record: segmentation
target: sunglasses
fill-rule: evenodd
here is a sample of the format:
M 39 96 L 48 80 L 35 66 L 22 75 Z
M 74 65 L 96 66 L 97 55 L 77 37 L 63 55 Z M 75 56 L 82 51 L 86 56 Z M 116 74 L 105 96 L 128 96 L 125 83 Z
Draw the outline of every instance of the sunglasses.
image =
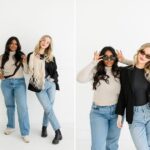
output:
M 102 61 L 115 61 L 116 59 L 116 57 L 114 56 L 110 56 L 110 57 L 106 55 L 104 55 L 102 59 L 104 60 Z
M 142 55 L 146 55 L 144 56 L 148 59 L 150 59 L 150 55 L 145 53 L 145 51 L 144 50 L 141 50 L 138 52 Z

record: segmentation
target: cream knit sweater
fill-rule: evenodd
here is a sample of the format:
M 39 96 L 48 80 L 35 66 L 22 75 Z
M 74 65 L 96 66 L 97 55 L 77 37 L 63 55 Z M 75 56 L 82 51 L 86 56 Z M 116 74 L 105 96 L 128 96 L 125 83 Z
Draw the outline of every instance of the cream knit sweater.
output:
M 5 63 L 3 73 L 4 71 L 4 76 L 12 75 L 13 74 L 15 69 L 16 69 L 14 56 L 15 54 L 15 52 L 10 52 L 9 55 L 9 60 Z M 26 63 L 23 63 L 23 67 L 21 66 L 14 76 L 10 77 L 11 78 L 20 78 L 24 77 L 24 72 L 27 73 L 28 73 L 28 68 Z M 0 65 L 1 67 L 2 58 L 2 54 L 0 57 Z
M 100 82 L 101 84 L 96 88 L 98 89 L 94 90 L 93 100 L 96 105 L 103 106 L 107 106 L 116 104 L 118 100 L 118 98 L 120 91 L 120 80 L 118 78 L 114 78 L 114 77 L 111 71 L 111 67 L 105 67 L 106 71 L 106 73 L 109 77 L 109 84 L 102 80 Z M 95 74 L 96 70 L 96 66 L 98 62 L 96 61 L 92 61 L 92 62 L 80 71 L 77 76 L 77 81 L 79 81 L 81 83 L 85 83 L 91 81 L 92 81 L 93 84 L 93 75 Z M 132 64 L 132 61 L 125 60 L 123 63 L 130 65 Z

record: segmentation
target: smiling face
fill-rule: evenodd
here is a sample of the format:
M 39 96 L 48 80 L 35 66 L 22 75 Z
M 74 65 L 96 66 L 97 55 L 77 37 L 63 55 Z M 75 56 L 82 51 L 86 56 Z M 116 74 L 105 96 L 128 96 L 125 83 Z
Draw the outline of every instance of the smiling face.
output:
M 139 51 L 137 57 L 137 63 L 140 64 L 144 65 L 148 62 L 150 61 L 150 47 L 146 47 L 148 48 L 145 48 Z
M 47 49 L 51 43 L 51 39 L 48 37 L 43 37 L 40 41 L 40 48 L 43 49 Z
M 114 59 L 113 53 L 111 51 L 107 50 L 105 53 L 104 58 L 108 58 L 103 60 L 105 65 L 105 66 L 110 67 L 112 67 L 114 63 L 115 60 Z
M 12 40 L 9 46 L 10 51 L 16 51 L 18 47 L 17 42 L 16 40 Z

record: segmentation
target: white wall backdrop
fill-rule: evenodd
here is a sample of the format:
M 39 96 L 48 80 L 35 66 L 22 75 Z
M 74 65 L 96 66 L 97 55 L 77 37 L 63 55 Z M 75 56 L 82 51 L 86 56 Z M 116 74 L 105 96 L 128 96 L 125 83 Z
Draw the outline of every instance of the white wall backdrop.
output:
M 73 149 L 73 142 L 74 134 L 73 136 L 74 113 L 74 82 L 73 84 L 74 76 L 74 67 L 73 69 L 75 59 L 74 54 L 74 29 L 74 0 L 12 0 L 14 1 L 6 0 L 0 0 L 0 54 L 4 53 L 4 47 L 7 40 L 10 36 L 17 36 L 20 40 L 22 47 L 22 49 L 26 54 L 33 50 L 40 38 L 43 34 L 47 34 L 51 35 L 53 39 L 54 51 L 58 67 L 60 91 L 56 93 L 56 98 L 54 108 L 54 110 L 61 124 L 64 137 L 66 142 L 62 142 L 62 144 L 58 146 L 52 148 L 54 149 L 61 148 L 66 150 L 69 149 Z M 46 149 L 50 148 L 50 142 L 53 136 L 51 136 L 51 139 L 47 139 L 47 144 L 43 142 L 38 142 L 41 140 L 40 135 L 41 126 L 43 113 L 43 109 L 36 98 L 34 93 L 28 91 L 28 103 L 30 119 L 31 127 L 31 136 L 34 135 L 38 136 L 37 145 L 33 142 L 34 148 L 39 149 Z M 15 141 L 13 135 L 9 141 L 7 136 L 3 136 L 3 130 L 5 129 L 6 121 L 6 116 L 4 103 L 3 96 L 0 90 L 0 141 L 4 141 L 0 144 L 0 149 L 10 149 L 7 142 L 17 143 L 17 142 L 22 144 L 22 141 Z M 30 149 L 30 147 L 21 147 L 23 145 L 16 144 L 17 146 L 11 148 L 16 149 Z M 18 123 L 16 118 L 17 131 L 16 135 L 19 135 Z M 32 141 L 36 140 L 36 137 L 34 137 L 30 140 Z M 52 129 L 49 134 L 53 134 Z M 26 80 L 28 84 L 28 76 Z
M 149 18 L 150 10 L 150 1 L 148 0 L 113 0 L 114 1 L 108 0 L 77 0 L 77 43 L 76 66 L 76 73 L 91 61 L 93 57 L 93 52 L 96 50 L 100 50 L 102 47 L 110 45 L 117 49 L 121 49 L 127 58 L 132 59 L 135 52 L 142 44 L 146 42 L 150 42 L 150 22 Z M 77 135 L 77 149 L 80 150 L 84 149 L 89 150 L 91 145 L 90 138 L 89 113 L 92 102 L 92 88 L 91 84 L 81 84 L 77 83 L 76 88 L 76 107 L 77 113 L 76 117 Z M 135 149 L 128 130 L 128 126 L 125 122 L 121 135 L 120 140 L 120 150 L 135 150 Z

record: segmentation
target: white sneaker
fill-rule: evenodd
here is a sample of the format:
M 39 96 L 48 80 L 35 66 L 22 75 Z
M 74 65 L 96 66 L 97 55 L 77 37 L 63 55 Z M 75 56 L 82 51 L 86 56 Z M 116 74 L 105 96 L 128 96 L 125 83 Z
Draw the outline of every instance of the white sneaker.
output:
M 29 136 L 27 134 L 26 136 L 22 136 L 22 138 L 25 143 L 29 143 L 30 141 Z
M 9 135 L 16 130 L 13 128 L 6 128 L 4 132 L 5 135 Z

